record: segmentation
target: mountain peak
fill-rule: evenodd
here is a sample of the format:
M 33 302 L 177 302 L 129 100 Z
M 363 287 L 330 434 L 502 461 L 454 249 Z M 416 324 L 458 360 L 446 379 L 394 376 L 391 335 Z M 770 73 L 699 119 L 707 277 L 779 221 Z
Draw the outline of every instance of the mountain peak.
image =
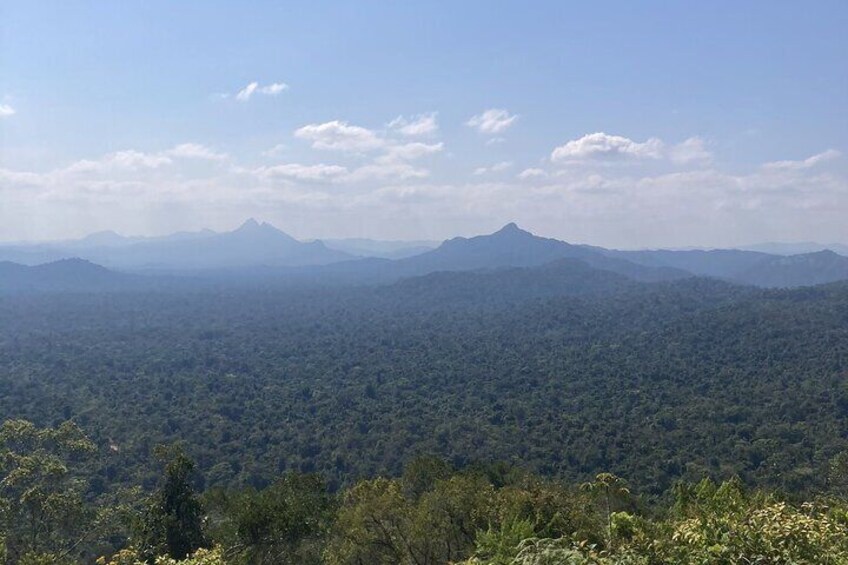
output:
M 298 244 L 297 240 L 286 233 L 267 222 L 260 222 L 253 218 L 249 218 L 238 228 L 231 232 L 221 234 L 222 237 L 233 237 L 238 240 L 245 241 L 249 241 L 253 244 L 272 245 L 283 244 Z
M 254 218 L 250 218 L 241 224 L 237 231 L 246 230 L 250 230 L 257 229 L 261 227 L 260 223 Z
M 522 229 L 514 222 L 510 222 L 492 235 L 534 235 L 527 231 Z
M 111 230 L 106 230 L 104 231 L 94 232 L 76 241 L 77 244 L 92 245 L 100 245 L 105 246 L 122 244 L 127 242 L 129 239 Z
M 238 228 L 233 233 L 241 233 L 258 234 L 262 233 L 269 234 L 280 234 L 289 236 L 268 222 L 260 222 L 253 218 L 249 218 Z

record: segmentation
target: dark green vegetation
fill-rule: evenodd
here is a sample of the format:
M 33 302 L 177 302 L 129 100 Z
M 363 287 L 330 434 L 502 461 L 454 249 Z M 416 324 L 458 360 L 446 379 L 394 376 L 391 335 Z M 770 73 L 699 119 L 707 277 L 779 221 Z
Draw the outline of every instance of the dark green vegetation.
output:
M 159 449 L 164 468 L 155 489 L 148 494 L 134 490 L 96 495 L 86 488 L 91 473 L 83 465 L 96 455 L 96 447 L 71 422 L 54 429 L 41 429 L 19 419 L 0 426 L 0 554 L 5 562 L 32 565 L 71 565 L 95 562 L 101 565 L 230 565 L 251 564 L 284 565 L 433 565 L 451 563 L 503 565 L 574 564 L 653 564 L 678 563 L 732 565 L 743 563 L 842 564 L 848 562 L 848 505 L 843 497 L 848 471 L 845 454 L 835 459 L 829 469 L 830 494 L 817 496 L 802 504 L 793 504 L 774 494 L 746 489 L 738 479 L 676 484 L 666 505 L 649 505 L 618 476 L 603 472 L 574 488 L 506 466 L 470 466 L 459 472 L 440 459 L 425 457 L 410 461 L 399 478 L 362 480 L 339 493 L 330 493 L 316 474 L 285 473 L 264 489 L 211 489 L 201 496 L 193 488 L 193 462 L 177 447 Z
M 43 426 L 73 418 L 100 446 L 108 445 L 94 488 L 117 484 L 153 485 L 156 470 L 148 463 L 154 445 L 182 440 L 210 487 L 244 485 L 263 487 L 284 471 L 319 472 L 334 490 L 364 476 L 397 475 L 406 461 L 421 453 L 438 454 L 459 468 L 473 461 L 513 461 L 541 475 L 579 481 L 605 469 L 626 477 L 644 494 L 664 493 L 677 479 L 741 477 L 745 483 L 797 493 L 823 488 L 827 461 L 848 447 L 848 284 L 791 290 L 757 290 L 699 278 L 645 285 L 573 261 L 532 268 L 483 273 L 441 273 L 380 288 L 20 296 L 0 303 L 0 416 L 28 418 Z

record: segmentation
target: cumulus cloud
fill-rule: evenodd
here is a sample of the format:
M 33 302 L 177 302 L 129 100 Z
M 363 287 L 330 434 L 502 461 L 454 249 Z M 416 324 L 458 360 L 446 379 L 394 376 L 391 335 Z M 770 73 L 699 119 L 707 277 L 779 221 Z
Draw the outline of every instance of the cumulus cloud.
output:
M 710 164 L 713 157 L 704 140 L 697 136 L 689 138 L 678 144 L 668 144 L 657 138 L 650 138 L 641 143 L 626 137 L 597 132 L 567 142 L 553 150 L 550 157 L 551 162 L 563 164 L 584 163 L 655 161 L 661 160 L 678 165 L 699 166 Z
M 266 178 L 282 178 L 309 181 L 326 181 L 336 179 L 348 174 L 348 170 L 345 166 L 323 164 L 309 165 L 291 163 L 259 168 L 256 172 L 260 176 Z
M 543 169 L 537 168 L 528 168 L 521 171 L 516 177 L 523 180 L 538 178 L 545 178 L 549 175 Z
M 812 168 L 822 163 L 836 158 L 841 155 L 839 151 L 833 149 L 829 149 L 825 151 L 812 156 L 806 159 L 798 161 L 786 160 L 767 163 L 763 165 L 764 168 L 774 170 L 800 170 Z
M 429 171 L 425 169 L 416 167 L 407 163 L 399 162 L 378 162 L 376 163 L 364 165 L 351 172 L 344 180 L 353 183 L 372 180 L 402 180 L 421 179 L 429 176 Z
M 223 153 L 218 153 L 203 145 L 195 143 L 185 143 L 176 146 L 165 153 L 168 155 L 179 158 L 196 159 L 214 161 L 221 161 L 227 159 L 227 155 Z
M 488 109 L 481 113 L 470 118 L 466 123 L 466 125 L 475 129 L 484 134 L 491 135 L 497 134 L 505 131 L 513 125 L 519 117 L 516 115 L 511 115 L 506 109 Z
M 352 185 L 368 181 L 402 181 L 429 177 L 429 171 L 420 167 L 416 167 L 405 161 L 403 156 L 391 159 L 379 158 L 371 162 L 352 169 L 341 165 L 325 164 L 308 165 L 293 163 L 262 167 L 249 171 L 257 177 L 266 180 L 280 179 L 295 181 L 327 182 Z M 428 153 L 424 152 L 416 152 L 414 156 L 408 153 L 405 157 L 413 159 Z M 432 150 L 428 145 L 427 152 Z
M 358 126 L 351 125 L 343 121 L 336 120 L 319 124 L 310 124 L 297 129 L 294 133 L 295 137 L 313 142 L 312 147 L 316 149 L 327 150 L 334 150 L 350 152 L 366 152 L 383 147 L 386 143 L 374 131 Z
M 658 159 L 663 156 L 664 144 L 658 138 L 651 138 L 644 142 L 640 143 L 625 137 L 599 132 L 588 134 L 578 139 L 570 141 L 554 149 L 551 155 L 551 162 L 568 162 L 590 160 L 613 160 L 625 158 L 641 158 Z
M 385 154 L 376 159 L 376 162 L 385 163 L 414 160 L 441 152 L 444 146 L 442 142 L 432 144 L 428 144 L 419 142 L 387 146 Z
M 402 135 L 411 137 L 432 135 L 438 131 L 437 115 L 436 111 L 431 113 L 423 114 L 407 118 L 399 116 L 387 124 L 389 128 L 397 131 Z
M 13 107 L 7 104 L 0 104 L 0 118 L 5 118 L 13 115 L 17 112 Z
M 171 164 L 173 160 L 165 153 L 147 153 L 135 150 L 123 150 L 108 154 L 96 160 L 85 159 L 74 162 L 64 170 L 69 173 L 79 173 L 102 172 L 121 170 L 135 171 L 141 169 L 152 169 Z
M 337 182 L 356 183 L 365 181 L 404 180 L 419 179 L 429 176 L 429 170 L 411 165 L 410 162 L 442 152 L 444 148 L 444 143 L 404 142 L 381 135 L 377 132 L 360 126 L 351 125 L 343 121 L 334 121 L 303 126 L 294 132 L 295 137 L 309 141 L 314 149 L 323 150 L 334 150 L 351 154 L 354 158 L 377 152 L 372 161 L 349 169 L 348 173 L 336 175 L 333 180 Z M 392 129 L 405 127 L 395 121 Z M 405 124 L 421 125 L 419 120 Z M 424 132 L 427 127 L 417 127 L 417 131 Z
M 680 164 L 686 164 L 707 163 L 711 162 L 713 157 L 706 144 L 702 138 L 696 136 L 687 139 L 679 144 L 671 146 L 668 150 L 668 154 L 671 161 Z
M 167 150 L 155 152 L 145 152 L 132 149 L 113 152 L 94 160 L 86 159 L 76 161 L 63 170 L 68 173 L 116 172 L 125 171 L 131 172 L 146 169 L 157 169 L 161 167 L 170 165 L 176 160 L 187 160 L 222 161 L 228 158 L 226 154 L 216 152 L 206 146 L 195 143 L 184 143 Z
M 288 85 L 284 83 L 273 83 L 263 86 L 255 81 L 248 84 L 235 95 L 236 99 L 239 101 L 245 102 L 251 99 L 254 94 L 259 94 L 271 96 L 275 96 L 288 89 Z
M 493 173 L 498 173 L 507 170 L 513 166 L 513 163 L 510 161 L 503 161 L 487 167 L 479 167 L 474 170 L 473 174 L 478 176 Z

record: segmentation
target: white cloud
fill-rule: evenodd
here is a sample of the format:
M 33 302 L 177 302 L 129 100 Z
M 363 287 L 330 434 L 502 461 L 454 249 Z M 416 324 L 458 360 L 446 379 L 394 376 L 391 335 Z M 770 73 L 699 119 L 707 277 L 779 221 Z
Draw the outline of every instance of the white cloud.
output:
M 429 144 L 417 142 L 407 143 L 408 144 L 394 145 L 387 147 L 385 154 L 377 158 L 375 162 L 382 163 L 386 163 L 415 160 L 423 157 L 441 152 L 443 150 L 444 144 L 440 142 L 439 143 Z
M 548 176 L 546 172 L 539 168 L 527 168 L 520 172 L 516 177 L 523 180 L 529 179 L 538 178 L 544 178 Z
M 506 139 L 502 137 L 494 137 L 486 141 L 485 145 L 490 146 L 491 146 L 503 143 L 507 140 Z
M 476 129 L 480 132 L 489 135 L 493 135 L 505 131 L 514 124 L 518 117 L 517 115 L 511 115 L 506 109 L 489 109 L 479 114 L 474 116 L 467 121 L 466 125 Z
M 249 100 L 254 93 L 259 87 L 258 82 L 251 82 L 245 87 L 236 94 L 237 100 L 241 101 L 245 101 Z
M 311 141 L 313 149 L 334 150 L 352 152 L 364 152 L 373 150 L 384 146 L 386 142 L 373 131 L 359 126 L 354 126 L 342 121 L 336 120 L 320 124 L 310 124 L 297 129 L 294 133 L 295 137 Z
M 13 107 L 7 104 L 0 104 L 0 118 L 5 118 L 13 115 L 17 112 Z
M 663 160 L 678 165 L 701 166 L 711 164 L 713 156 L 704 140 L 697 136 L 689 138 L 678 144 L 669 145 L 657 138 L 650 138 L 643 142 L 638 142 L 626 137 L 597 132 L 569 141 L 553 150 L 550 158 L 551 162 L 568 164 L 595 162 L 614 162 L 648 160 Z
M 288 146 L 284 144 L 278 144 L 262 152 L 262 155 L 266 157 L 277 157 L 282 155 L 288 150 Z
M 802 160 L 767 163 L 744 172 L 722 171 L 710 158 L 707 144 L 697 137 L 675 144 L 639 142 L 627 139 L 581 144 L 568 155 L 581 155 L 580 162 L 603 163 L 605 159 L 627 159 L 651 162 L 651 167 L 553 167 L 535 163 L 535 167 L 514 170 L 507 161 L 480 168 L 480 175 L 506 171 L 503 175 L 467 177 L 467 181 L 429 183 L 430 172 L 424 164 L 445 151 L 444 143 L 404 142 L 341 122 L 308 125 L 299 137 L 331 149 L 357 150 L 360 154 L 340 155 L 340 163 L 285 163 L 255 168 L 200 144 L 186 143 L 156 151 L 122 150 L 46 172 L 0 170 L 0 238 L 57 235 L 68 225 L 76 225 L 79 231 L 112 228 L 117 217 L 144 231 L 144 217 L 170 222 L 167 228 L 180 229 L 186 217 L 227 216 L 229 222 L 264 211 L 283 210 L 289 222 L 298 222 L 294 232 L 317 237 L 358 229 L 363 217 L 393 237 L 415 237 L 415 230 L 438 229 L 440 235 L 481 233 L 514 219 L 536 231 L 567 239 L 610 246 L 725 245 L 785 237 L 837 240 L 844 237 L 844 212 L 848 207 L 848 184 L 841 167 L 828 167 L 824 162 L 840 155 L 833 149 Z M 172 220 L 162 214 L 162 210 L 173 211 Z M 462 175 L 461 162 L 452 167 Z M 269 221 L 284 220 L 283 212 Z
M 135 171 L 146 169 L 156 169 L 173 164 L 175 159 L 180 160 L 224 161 L 229 157 L 223 153 L 218 153 L 203 145 L 195 143 L 183 143 L 165 151 L 153 152 L 144 152 L 132 149 L 119 151 L 107 154 L 95 160 L 85 159 L 77 161 L 66 167 L 63 172 L 74 174 L 79 173 Z
M 435 134 L 438 130 L 437 115 L 436 111 L 431 113 L 414 116 L 408 119 L 400 115 L 386 125 L 391 129 L 396 130 L 404 136 L 423 136 Z
M 227 159 L 227 155 L 223 153 L 218 153 L 203 145 L 194 143 L 185 143 L 176 146 L 165 153 L 168 155 L 179 158 L 198 159 L 202 160 L 219 161 Z
M 669 148 L 668 154 L 671 161 L 680 164 L 708 163 L 712 161 L 712 154 L 708 149 L 705 142 L 702 138 L 696 136 L 687 139 L 680 143 Z
M 408 180 L 425 178 L 429 176 L 429 172 L 425 169 L 415 167 L 407 163 L 397 162 L 390 162 L 386 163 L 377 163 L 364 165 L 355 170 L 343 180 L 353 183 L 371 180 Z
M 841 155 L 839 151 L 833 149 L 829 149 L 825 151 L 812 156 L 806 159 L 799 161 L 786 160 L 767 163 L 762 166 L 765 168 L 775 170 L 801 170 L 811 168 L 823 162 L 837 158 Z
M 268 85 L 262 86 L 254 80 L 238 92 L 235 96 L 237 100 L 244 102 L 248 101 L 253 95 L 257 93 L 271 96 L 275 96 L 289 88 L 288 84 L 282 83 L 272 83 Z
M 258 168 L 256 172 L 260 177 L 271 178 L 280 177 L 284 178 L 308 181 L 325 181 L 337 179 L 348 174 L 348 169 L 342 166 L 322 164 L 310 165 L 305 165 L 293 163 Z
M 509 161 L 503 161 L 487 167 L 479 167 L 474 170 L 473 174 L 477 176 L 492 173 L 498 173 L 507 170 L 513 166 L 513 163 Z
M 599 132 L 588 134 L 578 139 L 569 141 L 563 145 L 554 149 L 551 155 L 551 162 L 569 162 L 599 159 L 606 160 L 612 160 L 624 158 L 643 158 L 658 159 L 663 156 L 664 147 L 663 142 L 656 138 L 651 138 L 641 144 L 625 137 Z
M 260 93 L 273 96 L 278 94 L 288 89 L 290 87 L 284 83 L 272 83 L 259 89 Z
M 46 178 L 46 175 L 33 172 L 19 171 L 14 171 L 6 169 L 0 169 L 0 187 L 37 187 L 43 184 Z M 0 188 L 1 193 L 3 188 Z
M 372 162 L 361 165 L 344 175 L 339 175 L 334 179 L 340 182 L 353 183 L 366 181 L 394 179 L 405 180 L 424 178 L 430 174 L 427 169 L 411 166 L 409 162 L 442 152 L 444 148 L 444 143 L 430 143 L 416 142 L 400 143 L 395 140 L 382 137 L 377 132 L 363 127 L 351 125 L 346 122 L 335 120 L 330 122 L 303 126 L 294 132 L 295 137 L 310 141 L 313 148 L 321 150 L 335 150 L 360 155 L 381 150 Z
M 119 170 L 134 171 L 141 169 L 155 169 L 172 163 L 172 159 L 166 153 L 146 153 L 135 150 L 123 150 L 108 154 L 96 160 L 83 159 L 71 164 L 64 171 L 68 173 L 85 173 L 117 171 Z

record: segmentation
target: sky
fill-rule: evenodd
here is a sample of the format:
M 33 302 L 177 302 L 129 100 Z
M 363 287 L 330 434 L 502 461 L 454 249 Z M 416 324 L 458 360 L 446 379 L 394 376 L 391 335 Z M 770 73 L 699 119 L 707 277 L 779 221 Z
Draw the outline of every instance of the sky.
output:
M 0 0 L 0 241 L 67 239 L 106 229 L 129 235 L 160 235 L 180 230 L 233 229 L 250 216 L 269 222 L 298 238 L 438 239 L 491 232 L 512 221 L 539 235 L 611 247 L 724 247 L 768 241 L 848 242 L 848 1 L 622 1 L 574 2 L 432 1 L 406 2 L 66 1 Z

